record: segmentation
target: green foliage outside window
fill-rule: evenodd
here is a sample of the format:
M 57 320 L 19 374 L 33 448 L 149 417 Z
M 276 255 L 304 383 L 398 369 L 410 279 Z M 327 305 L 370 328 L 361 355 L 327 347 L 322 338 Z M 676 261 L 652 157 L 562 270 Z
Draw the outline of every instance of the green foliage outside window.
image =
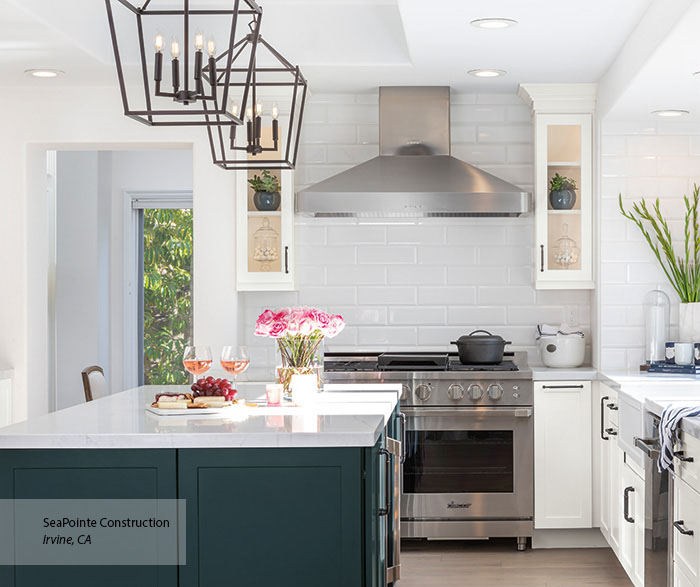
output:
M 192 228 L 192 209 L 146 209 L 144 216 L 144 384 L 186 384 L 189 377 L 182 364 L 184 349 L 192 334 L 191 306 L 192 302 L 191 283 L 193 233 Z

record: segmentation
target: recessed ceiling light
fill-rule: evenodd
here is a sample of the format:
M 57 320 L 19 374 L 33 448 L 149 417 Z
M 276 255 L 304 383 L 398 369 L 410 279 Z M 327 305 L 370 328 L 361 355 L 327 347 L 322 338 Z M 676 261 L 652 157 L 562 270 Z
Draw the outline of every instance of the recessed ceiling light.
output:
M 487 29 L 500 29 L 507 28 L 517 25 L 518 21 L 512 19 L 504 18 L 484 18 L 480 19 L 472 20 L 470 24 L 475 27 Z
M 476 77 L 485 78 L 490 78 L 502 76 L 506 74 L 506 71 L 498 69 L 476 69 L 468 71 L 468 74 L 472 75 Z
M 59 70 L 47 69 L 31 69 L 25 71 L 25 74 L 40 78 L 54 78 L 64 74 L 64 72 Z
M 689 114 L 689 111 L 680 109 L 666 109 L 653 111 L 651 113 L 661 117 L 678 117 L 683 116 Z

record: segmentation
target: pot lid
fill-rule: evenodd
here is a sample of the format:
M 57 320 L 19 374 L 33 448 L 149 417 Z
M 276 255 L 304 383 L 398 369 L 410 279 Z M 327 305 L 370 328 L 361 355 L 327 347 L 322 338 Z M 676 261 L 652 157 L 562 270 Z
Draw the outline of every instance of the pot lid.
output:
M 474 343 L 481 344 L 511 344 L 510 341 L 506 341 L 499 335 L 494 335 L 487 331 L 483 330 L 476 330 L 467 335 L 462 336 L 456 341 L 451 344 L 470 344 Z

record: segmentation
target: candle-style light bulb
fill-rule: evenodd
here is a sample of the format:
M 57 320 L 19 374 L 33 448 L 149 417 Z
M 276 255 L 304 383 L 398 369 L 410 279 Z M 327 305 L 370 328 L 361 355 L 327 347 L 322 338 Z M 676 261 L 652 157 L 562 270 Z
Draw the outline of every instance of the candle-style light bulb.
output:
M 256 114 L 257 116 L 261 116 L 263 111 L 263 104 L 261 99 L 258 99 L 257 103 L 256 104 Z
M 252 120 L 253 114 L 253 108 L 250 106 L 248 106 L 246 110 L 246 116 L 249 121 Z
M 239 112 L 238 110 L 238 106 L 237 102 L 234 101 L 232 104 L 231 108 L 231 112 L 234 117 L 238 117 Z
M 208 53 L 210 57 L 214 56 L 216 52 L 216 44 L 213 38 L 208 40 L 207 45 Z
M 171 45 L 171 50 L 172 58 L 174 59 L 178 59 L 180 54 L 180 47 L 178 41 L 173 41 Z
M 198 32 L 195 36 L 195 42 L 194 40 L 195 48 L 197 51 L 201 51 L 203 49 L 204 43 L 204 38 L 202 34 Z
M 164 45 L 163 37 L 161 34 L 157 34 L 155 38 L 155 43 L 154 41 L 155 49 L 157 52 L 161 52 Z
M 272 116 L 274 120 L 277 120 L 278 119 L 279 113 L 278 107 L 276 103 L 274 103 L 272 107 Z

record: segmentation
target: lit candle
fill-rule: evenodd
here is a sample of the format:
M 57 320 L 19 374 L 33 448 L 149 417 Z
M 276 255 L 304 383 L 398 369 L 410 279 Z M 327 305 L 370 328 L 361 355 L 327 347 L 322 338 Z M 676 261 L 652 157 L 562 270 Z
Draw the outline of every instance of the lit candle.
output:
M 180 53 L 179 44 L 177 41 L 173 41 L 171 45 L 172 63 L 171 61 L 172 69 L 172 86 L 176 92 L 179 87 L 179 62 L 178 58 Z
M 274 120 L 277 120 L 279 115 L 278 107 L 276 103 L 274 103 L 272 109 L 272 115 Z
M 156 53 L 155 53 L 154 76 L 154 82 L 162 82 L 162 63 L 163 57 L 162 53 L 163 43 L 163 38 L 161 34 L 157 34 L 155 38 L 155 47 Z
M 279 138 L 279 130 L 278 128 L 279 124 L 278 117 L 279 113 L 277 104 L 275 103 L 272 108 L 272 114 L 273 118 L 272 125 L 272 137 L 276 147 L 277 142 Z
M 246 125 L 247 131 L 247 140 L 250 145 L 253 141 L 253 124 L 252 122 L 253 110 L 250 106 L 246 108 L 246 115 L 247 121 Z
M 259 118 L 262 114 L 263 108 L 263 104 L 261 100 L 262 99 L 258 99 L 256 106 L 256 114 Z
M 208 49 L 208 53 L 212 58 L 215 54 L 216 50 L 216 45 L 214 39 L 209 39 L 207 45 Z
M 199 33 L 195 35 L 195 40 L 194 44 L 197 51 L 202 51 L 204 43 L 204 39 L 202 34 L 200 33 Z
M 239 112 L 238 111 L 238 106 L 237 102 L 234 101 L 232 104 L 231 111 L 233 115 L 233 116 L 238 117 Z
M 216 58 L 215 60 L 216 45 L 214 39 L 210 38 L 207 42 L 207 48 L 209 56 L 208 64 L 210 83 L 213 92 L 215 90 L 217 83 Z
M 201 80 L 203 56 L 202 51 L 204 39 L 202 34 L 199 33 L 195 35 L 195 46 L 196 50 L 195 54 L 194 75 L 194 79 L 197 81 Z M 198 84 L 198 93 L 203 93 L 203 90 L 201 88 L 201 84 Z

